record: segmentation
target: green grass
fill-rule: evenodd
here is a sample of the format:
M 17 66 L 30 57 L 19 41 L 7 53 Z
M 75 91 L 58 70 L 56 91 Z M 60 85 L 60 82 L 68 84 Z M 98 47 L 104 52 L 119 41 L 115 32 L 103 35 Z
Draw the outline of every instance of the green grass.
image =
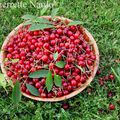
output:
M 98 78 L 97 76 L 88 88 L 81 93 L 74 97 L 68 100 L 64 101 L 70 103 L 70 109 L 65 110 L 60 107 L 63 102 L 52 103 L 38 102 L 28 99 L 23 96 L 22 101 L 18 106 L 13 105 L 11 101 L 11 92 L 7 95 L 3 88 L 0 88 L 0 120 L 57 120 L 120 120 L 120 105 L 115 102 L 120 99 L 120 84 L 116 78 L 114 82 L 106 82 L 104 87 L 101 87 L 98 82 Z M 120 59 L 120 21 L 120 1 L 118 0 L 74 0 L 74 3 L 70 0 L 58 0 L 54 7 L 59 8 L 58 14 L 65 17 L 85 22 L 84 26 L 90 31 L 96 40 L 99 48 L 100 54 L 100 67 L 104 67 L 104 69 L 101 76 L 105 75 L 111 72 L 111 65 L 114 69 L 119 65 L 113 61 L 116 59 Z M 22 22 L 21 16 L 28 13 L 40 16 L 41 9 L 34 8 L 34 4 L 38 1 L 36 0 L 31 0 L 31 2 L 28 0 L 21 0 L 28 6 L 25 8 L 8 8 L 4 9 L 0 8 L 0 46 L 1 46 L 5 38 L 12 29 Z M 115 96 L 112 98 L 107 98 L 107 93 L 110 89 L 115 92 Z M 114 111 L 109 111 L 108 108 L 109 103 L 115 104 L 116 108 Z M 1 3 L 8 2 L 12 2 L 16 3 L 15 0 L 1 0 Z M 93 91 L 90 95 L 87 93 L 87 89 L 92 87 Z M 50 7 L 44 15 L 50 15 L 51 11 Z M 101 108 L 104 109 L 104 113 L 99 113 L 97 110 Z M 53 3 L 52 0 L 49 0 L 49 3 Z M 45 3 L 41 0 L 38 2 Z M 108 90 L 105 89 L 105 86 L 108 88 Z

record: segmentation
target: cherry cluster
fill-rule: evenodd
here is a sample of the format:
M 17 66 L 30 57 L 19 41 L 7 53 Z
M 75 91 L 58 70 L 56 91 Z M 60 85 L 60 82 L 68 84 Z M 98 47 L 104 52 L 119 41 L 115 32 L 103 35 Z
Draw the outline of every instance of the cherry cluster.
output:
M 22 92 L 26 93 L 29 95 L 31 94 L 29 90 L 26 88 L 26 83 L 32 85 L 36 88 L 37 88 L 40 94 L 40 97 L 45 98 L 60 97 L 68 94 L 75 90 L 87 81 L 87 80 L 91 75 L 93 71 L 94 67 L 94 63 L 96 59 L 96 54 L 95 56 L 94 48 L 90 41 L 88 36 L 86 34 L 83 29 L 80 25 L 66 26 L 68 25 L 61 25 L 55 29 L 48 28 L 43 30 L 31 31 L 28 30 L 30 26 L 28 25 L 29 26 L 24 26 L 19 29 L 14 36 L 11 37 L 8 44 L 5 47 L 7 62 L 6 60 L 4 64 L 7 72 L 7 76 L 15 82 L 17 80 L 22 83 L 21 84 L 21 88 Z M 54 85 L 51 91 L 49 92 L 46 90 L 45 85 L 46 78 L 32 78 L 34 79 L 29 78 L 29 74 L 38 70 L 45 68 L 46 70 L 45 66 L 48 66 L 48 69 L 52 71 L 52 75 L 56 74 L 61 76 L 62 80 L 62 87 L 58 87 Z M 62 60 L 66 63 L 64 67 L 65 68 L 60 68 L 54 65 L 56 61 L 60 61 Z M 53 57 L 54 52 L 55 53 L 58 52 L 58 56 L 57 60 L 55 61 Z M 12 62 L 12 59 L 18 59 L 20 60 L 16 62 Z

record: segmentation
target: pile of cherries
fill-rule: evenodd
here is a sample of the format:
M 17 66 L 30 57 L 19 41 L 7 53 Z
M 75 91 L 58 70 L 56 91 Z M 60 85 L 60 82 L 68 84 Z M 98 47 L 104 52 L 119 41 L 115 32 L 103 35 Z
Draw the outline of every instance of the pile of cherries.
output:
M 45 98 L 60 97 L 68 94 L 75 90 L 87 81 L 87 80 L 91 75 L 93 71 L 94 67 L 94 63 L 96 59 L 94 48 L 90 41 L 88 36 L 86 34 L 81 26 L 79 25 L 68 26 L 63 24 L 60 25 L 60 20 L 57 21 L 52 23 L 58 25 L 59 23 L 59 28 L 57 25 L 56 29 L 48 28 L 43 30 L 31 31 L 28 30 L 30 26 L 31 25 L 21 27 L 16 33 L 15 35 L 10 38 L 9 42 L 5 47 L 7 62 L 6 60 L 4 64 L 7 72 L 7 76 L 15 82 L 17 80 L 22 83 L 21 84 L 21 91 L 29 95 L 31 94 L 29 90 L 26 87 L 26 83 L 32 85 L 36 88 L 37 88 L 40 94 L 40 97 Z M 55 71 L 55 73 L 61 76 L 62 80 L 62 87 L 58 87 L 54 85 L 51 91 L 49 92 L 46 90 L 45 85 L 46 78 L 32 78 L 34 79 L 29 78 L 29 74 L 38 70 L 42 69 L 43 67 L 47 65 L 49 69 L 50 70 L 51 70 L 53 75 Z M 55 62 L 53 57 L 54 56 L 52 55 L 57 52 L 58 52 L 58 59 L 55 61 L 63 61 L 66 63 L 64 67 L 65 68 L 60 68 L 56 66 L 55 67 Z M 15 62 L 10 61 L 13 59 L 19 59 L 19 61 Z

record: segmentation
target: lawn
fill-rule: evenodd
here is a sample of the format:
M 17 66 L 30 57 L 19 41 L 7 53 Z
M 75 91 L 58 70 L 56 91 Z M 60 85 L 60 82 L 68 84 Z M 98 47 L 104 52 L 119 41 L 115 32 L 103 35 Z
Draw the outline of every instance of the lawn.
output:
M 101 86 L 98 79 L 111 73 L 112 72 L 111 67 L 115 69 L 118 68 L 118 64 L 120 64 L 120 6 L 120 0 L 74 0 L 74 2 L 71 0 L 58 0 L 54 4 L 53 8 L 59 8 L 58 15 L 66 17 L 71 19 L 83 21 L 85 26 L 92 34 L 97 42 L 99 48 L 100 54 L 100 65 L 99 69 L 103 72 L 100 75 L 95 77 L 93 81 L 83 92 L 72 98 L 61 102 L 52 103 L 46 102 L 39 102 L 35 101 L 22 97 L 22 101 L 20 102 L 18 106 L 12 104 L 11 97 L 11 91 L 9 87 L 8 95 L 2 87 L 0 87 L 0 120 L 120 120 L 120 81 L 116 78 L 112 81 L 108 80 Z M 5 38 L 12 29 L 22 22 L 21 16 L 25 14 L 32 14 L 40 16 L 42 8 L 38 8 L 38 3 L 46 3 L 46 0 L 40 0 L 37 4 L 37 0 L 20 0 L 28 7 L 17 8 L 13 7 L 3 8 L 0 7 L 0 46 L 1 46 Z M 18 3 L 14 0 L 0 0 L 0 5 L 7 3 L 5 2 L 9 2 Z M 69 109 L 65 110 L 61 107 L 64 102 L 70 105 Z M 109 110 L 108 107 L 110 103 L 115 104 L 115 110 Z M 51 8 L 48 8 L 44 15 L 49 15 L 51 12 Z M 114 93 L 112 97 L 108 97 L 108 91 Z M 51 0 L 47 1 L 52 4 L 54 2 Z

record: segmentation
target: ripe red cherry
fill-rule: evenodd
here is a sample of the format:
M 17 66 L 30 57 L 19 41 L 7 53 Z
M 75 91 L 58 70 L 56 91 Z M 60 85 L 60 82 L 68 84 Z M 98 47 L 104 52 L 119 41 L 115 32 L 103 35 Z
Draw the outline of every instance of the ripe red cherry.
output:
M 57 32 L 59 35 L 62 34 L 63 30 L 62 32 L 62 29 L 57 29 Z
M 115 110 L 115 105 L 111 103 L 110 105 L 109 103 L 109 110 Z
M 110 80 L 114 80 L 114 75 L 112 74 L 110 74 L 109 77 Z
M 80 81 L 80 77 L 81 78 L 78 74 L 75 78 L 76 81 Z
M 43 85 L 44 85 L 46 80 L 44 78 L 43 79 L 42 78 L 40 82 L 42 86 Z
M 62 108 L 66 110 L 70 107 L 68 103 L 63 103 L 62 106 Z
M 76 80 L 72 80 L 71 83 L 72 86 L 76 86 L 77 84 Z
M 15 50 L 11 47 L 9 47 L 8 50 L 10 53 L 14 51 Z
M 43 62 L 47 62 L 48 60 L 48 56 L 47 55 L 43 55 L 42 60 Z
M 36 83 L 40 80 L 38 78 L 34 78 L 33 81 L 35 83 Z
M 55 39 L 55 34 L 51 34 L 50 37 L 50 39 Z
M 53 47 L 56 43 L 56 41 L 55 40 L 51 40 L 51 42 L 50 42 Z
M 7 58 L 10 58 L 8 59 L 12 58 L 12 55 L 11 54 L 7 54 Z
M 35 85 L 36 88 L 40 88 L 41 85 L 38 81 Z
M 63 93 L 65 95 L 67 95 L 69 93 L 68 90 L 64 90 Z
M 38 89 L 39 93 L 43 93 L 44 91 L 42 87 L 41 87 Z
M 62 91 L 58 91 L 57 94 L 58 97 L 61 97 L 63 95 Z
M 109 91 L 107 95 L 108 97 L 112 97 L 113 96 L 113 92 L 111 91 Z
M 26 88 L 23 84 L 21 89 L 24 93 L 26 90 Z
M 75 37 L 77 39 L 79 36 L 78 32 L 77 34 L 76 32 L 74 35 L 74 39 Z
M 87 63 L 90 67 L 93 63 L 91 60 L 88 60 Z
M 78 64 L 79 66 L 84 67 L 85 67 L 85 62 L 83 61 L 79 61 Z
M 43 98 L 46 98 L 47 97 L 46 93 L 41 93 L 41 95 L 39 95 Z
M 29 90 L 27 88 L 26 90 L 26 94 L 30 95 L 31 94 Z
M 68 85 L 67 90 L 70 91 L 72 90 L 72 86 L 70 85 Z
M 52 98 L 53 97 L 52 93 L 48 93 L 47 97 L 50 98 Z
M 69 70 L 70 69 L 70 65 L 68 64 L 65 65 L 65 70 Z
M 14 74 L 10 71 L 8 71 L 7 74 L 8 77 L 10 77 Z

